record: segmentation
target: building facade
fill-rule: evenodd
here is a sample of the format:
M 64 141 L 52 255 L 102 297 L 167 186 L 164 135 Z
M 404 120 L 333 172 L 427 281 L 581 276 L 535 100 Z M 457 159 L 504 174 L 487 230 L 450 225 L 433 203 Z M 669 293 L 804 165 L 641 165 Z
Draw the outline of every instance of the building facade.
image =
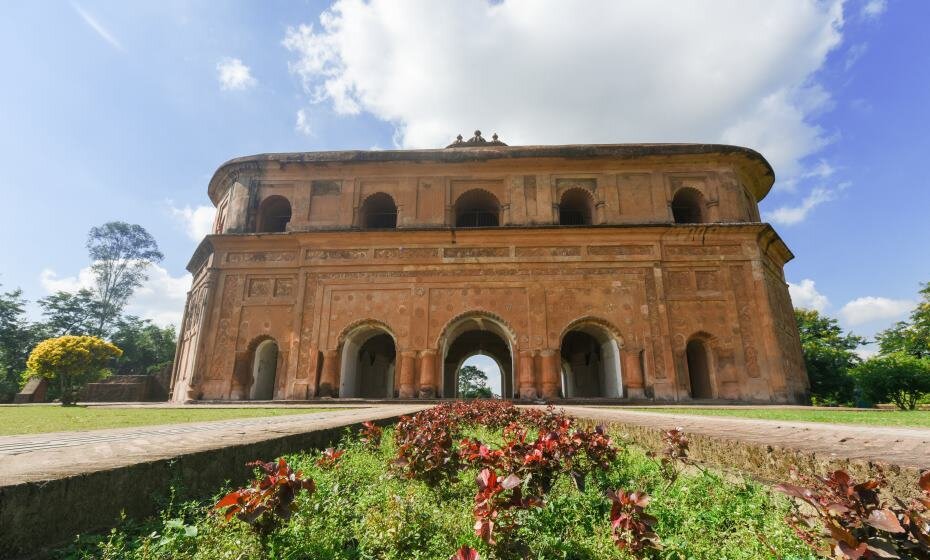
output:
M 762 156 L 751 150 L 734 146 L 680 144 L 512 146 L 476 136 L 437 150 L 323 152 L 261 155 L 234 159 L 221 166 L 209 184 L 209 194 L 217 209 L 214 232 L 202 241 L 187 268 L 195 276 L 186 307 L 172 379 L 173 400 L 302 400 L 320 397 L 363 398 L 455 398 L 458 369 L 467 357 L 482 353 L 498 363 L 505 398 L 613 398 L 679 401 L 710 399 L 785 403 L 805 401 L 809 386 L 782 266 L 793 256 L 771 226 L 761 222 L 757 204 L 771 188 L 775 174 Z

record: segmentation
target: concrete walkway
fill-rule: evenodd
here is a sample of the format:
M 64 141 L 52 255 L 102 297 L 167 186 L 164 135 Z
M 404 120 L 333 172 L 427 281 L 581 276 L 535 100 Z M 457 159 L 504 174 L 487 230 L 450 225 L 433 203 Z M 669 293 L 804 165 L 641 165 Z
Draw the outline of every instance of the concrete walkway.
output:
M 565 406 L 565 410 L 574 416 L 658 429 L 681 427 L 685 432 L 719 439 L 736 440 L 761 446 L 792 449 L 822 456 L 826 455 L 848 459 L 880 462 L 925 469 L 930 467 L 930 429 L 783 421 L 623 410 L 615 408 L 603 408 L 576 406 Z
M 142 462 L 147 462 L 236 445 L 242 445 L 285 436 L 355 424 L 363 421 L 383 419 L 416 412 L 426 406 L 404 405 L 372 405 L 364 407 L 353 406 L 307 414 L 266 417 L 74 432 L 61 432 L 0 437 L 0 487 L 18 483 L 52 480 L 97 471 L 114 469 Z

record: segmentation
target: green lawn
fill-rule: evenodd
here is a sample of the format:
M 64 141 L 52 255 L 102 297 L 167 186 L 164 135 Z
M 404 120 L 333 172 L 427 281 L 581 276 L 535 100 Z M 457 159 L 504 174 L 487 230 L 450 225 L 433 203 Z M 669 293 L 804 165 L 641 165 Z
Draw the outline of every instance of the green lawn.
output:
M 314 413 L 331 409 L 321 408 L 123 408 L 99 407 L 64 407 L 56 405 L 40 406 L 0 406 L 0 435 L 8 435 L 66 431 L 82 431 L 100 429 L 219 420 Z
M 672 408 L 645 408 L 622 407 L 626 410 L 708 416 L 720 416 L 771 420 L 816 422 L 840 424 L 850 424 L 930 428 L 930 411 L 866 410 L 783 409 L 775 408 L 770 409 L 756 408 L 692 408 L 688 407 Z

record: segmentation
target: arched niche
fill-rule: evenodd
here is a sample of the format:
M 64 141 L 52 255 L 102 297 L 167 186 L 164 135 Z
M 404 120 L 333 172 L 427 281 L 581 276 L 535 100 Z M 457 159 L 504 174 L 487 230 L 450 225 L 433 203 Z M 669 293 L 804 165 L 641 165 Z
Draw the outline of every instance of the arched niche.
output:
M 252 361 L 252 381 L 249 393 L 249 400 L 273 400 L 278 363 L 279 351 L 276 341 L 272 339 L 264 339 L 254 347 Z
M 560 361 L 562 368 L 562 397 L 567 398 L 619 398 L 623 396 L 623 384 L 620 351 L 622 340 L 603 324 L 593 321 L 576 321 L 563 332 L 560 343 Z
M 689 187 L 684 187 L 675 192 L 672 202 L 672 212 L 675 223 L 682 224 L 704 223 L 706 220 L 706 203 L 703 195 L 699 190 Z
M 515 398 L 514 367 L 514 344 L 516 339 L 512 330 L 501 319 L 482 313 L 476 313 L 457 317 L 447 326 L 440 338 L 439 344 L 442 360 L 442 385 L 437 391 L 445 398 L 456 398 L 458 386 L 458 372 L 464 362 L 472 356 L 481 355 L 491 358 L 499 367 L 501 378 L 501 397 L 506 398 Z
M 283 196 L 277 195 L 273 195 L 264 199 L 259 206 L 257 225 L 257 231 L 261 233 L 273 233 L 286 231 L 288 222 L 290 222 L 292 213 L 290 201 Z
M 584 225 L 591 225 L 593 222 L 593 218 L 595 210 L 595 204 L 590 192 L 581 188 L 572 188 L 563 193 L 559 203 L 559 224 L 571 226 Z
M 359 224 L 362 229 L 395 229 L 397 226 L 397 217 L 398 213 L 397 206 L 393 198 L 386 193 L 380 192 L 368 196 L 363 202 L 359 211 Z
M 370 324 L 356 327 L 345 335 L 341 347 L 339 390 L 339 397 L 383 399 L 394 397 L 396 361 L 396 346 L 393 334 L 386 328 L 380 325 Z
M 478 227 L 492 227 L 500 225 L 500 204 L 496 196 L 490 192 L 482 189 L 472 189 L 459 196 L 454 205 L 455 227 L 465 228 Z
M 688 340 L 685 351 L 685 358 L 688 376 L 690 397 L 694 399 L 710 399 L 715 398 L 713 368 L 714 364 L 713 355 L 709 338 L 702 335 L 695 335 Z

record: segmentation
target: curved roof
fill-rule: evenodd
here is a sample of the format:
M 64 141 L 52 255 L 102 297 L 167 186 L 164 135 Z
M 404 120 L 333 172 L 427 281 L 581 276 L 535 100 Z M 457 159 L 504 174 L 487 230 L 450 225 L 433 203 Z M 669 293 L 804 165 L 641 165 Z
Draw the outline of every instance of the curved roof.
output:
M 214 204 L 218 202 L 220 194 L 218 190 L 226 175 L 242 167 L 260 167 L 269 163 L 286 164 L 323 164 L 338 163 L 353 164 L 403 162 L 465 163 L 509 159 L 542 158 L 585 159 L 634 159 L 646 157 L 666 157 L 708 155 L 731 157 L 742 163 L 748 172 L 757 179 L 757 184 L 751 187 L 758 201 L 765 197 L 774 182 L 774 171 L 768 161 L 757 151 L 744 147 L 719 144 L 606 144 L 466 147 L 456 148 L 408 150 L 356 150 L 257 154 L 232 159 L 222 164 L 214 174 L 209 184 L 208 193 Z

